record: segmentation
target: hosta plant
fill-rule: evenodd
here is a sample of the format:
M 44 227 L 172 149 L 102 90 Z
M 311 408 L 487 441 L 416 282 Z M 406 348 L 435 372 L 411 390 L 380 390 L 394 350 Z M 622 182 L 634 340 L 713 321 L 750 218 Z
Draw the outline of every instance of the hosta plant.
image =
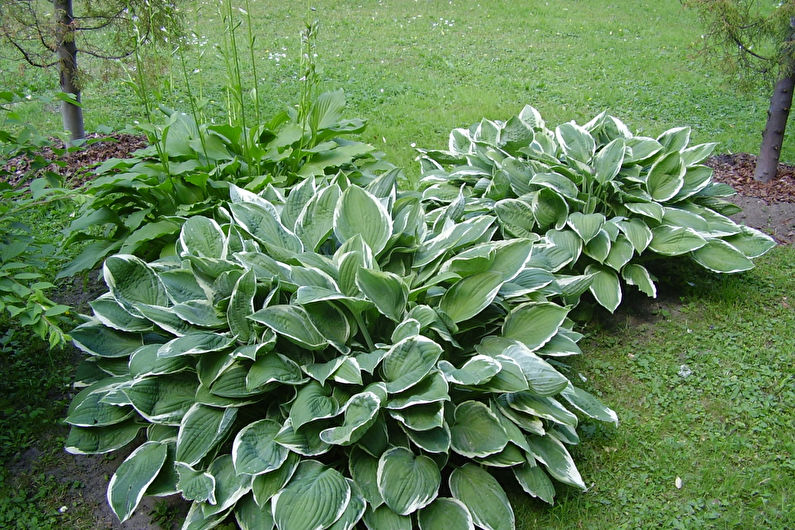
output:
M 307 177 L 345 170 L 353 177 L 382 169 L 385 164 L 371 145 L 343 138 L 363 131 L 365 124 L 361 119 L 342 119 L 345 102 L 344 93 L 340 90 L 324 93 L 307 103 L 306 118 L 300 118 L 295 108 L 280 114 L 258 127 L 225 124 L 197 123 L 191 115 L 167 109 L 165 123 L 140 126 L 147 132 L 151 145 L 126 159 L 110 158 L 95 169 L 95 177 L 84 187 L 85 203 L 67 230 L 63 247 L 68 248 L 76 241 L 89 241 L 82 252 L 61 271 L 60 276 L 64 277 L 92 269 L 108 255 L 116 252 L 137 255 L 146 259 L 156 258 L 161 251 L 171 252 L 184 218 L 198 214 L 213 215 L 215 208 L 229 197 L 229 183 L 256 192 L 275 186 L 290 186 Z
M 552 504 L 555 493 L 554 481 L 586 488 L 567 447 L 578 442 L 578 418 L 617 422 L 615 413 L 568 379 L 560 359 L 578 352 L 565 307 L 555 300 L 574 283 L 532 263 L 533 240 L 526 238 L 492 241 L 498 226 L 495 216 L 473 215 L 454 222 L 452 209 L 426 216 L 419 197 L 396 193 L 394 172 L 386 172 L 363 187 L 342 176 L 307 178 L 281 201 L 232 187 L 232 201 L 214 218 L 194 215 L 181 226 L 176 255 L 148 263 L 131 255 L 115 255 L 105 260 L 103 272 L 108 291 L 90 304 L 94 313 L 72 333 L 76 345 L 89 355 L 78 376 L 83 388 L 74 398 L 65 421 L 72 426 L 66 446 L 71 453 L 107 453 L 131 444 L 137 445 L 111 478 L 107 493 L 110 506 L 123 522 L 131 515 L 143 496 L 180 494 L 192 503 L 183 528 L 210 528 L 228 519 L 245 529 L 370 528 L 514 528 L 514 515 L 503 487 L 521 489 Z
M 590 275 L 592 279 L 590 290 L 597 302 L 612 312 L 622 301 L 622 280 L 654 298 L 657 289 L 644 261 L 661 257 L 685 255 L 705 268 L 718 273 L 735 273 L 753 268 L 752 260 L 776 245 L 770 237 L 750 227 L 739 225 L 726 217 L 740 210 L 725 199 L 735 193 L 731 186 L 712 181 L 712 169 L 703 164 L 717 144 L 689 145 L 691 129 L 684 127 L 671 129 L 654 138 L 634 135 L 622 121 L 603 113 L 582 126 L 570 121 L 549 130 L 537 110 L 529 106 L 506 122 L 483 120 L 467 129 L 452 130 L 447 151 L 421 150 L 422 184 L 426 201 L 448 205 L 460 195 L 476 199 L 469 210 L 495 213 L 504 236 L 538 238 L 551 270 Z

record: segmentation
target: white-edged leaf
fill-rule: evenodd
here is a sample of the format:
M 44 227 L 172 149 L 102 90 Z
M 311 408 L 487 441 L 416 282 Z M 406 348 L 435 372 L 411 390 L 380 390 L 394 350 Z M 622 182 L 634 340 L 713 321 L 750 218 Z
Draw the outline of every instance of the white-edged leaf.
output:
M 723 273 L 735 273 L 749 270 L 754 267 L 754 263 L 740 251 L 730 244 L 720 239 L 710 239 L 705 245 L 691 253 L 692 259 L 704 267 L 714 272 Z
M 527 346 L 530 350 L 534 350 L 542 346 L 554 336 L 568 314 L 568 310 L 551 302 L 531 302 L 515 307 L 505 319 L 502 329 L 502 335 L 507 338 L 520 341 Z
M 314 460 L 306 460 L 301 462 L 289 483 L 278 493 L 271 498 L 274 521 L 279 529 L 294 529 L 319 530 L 331 526 L 344 512 L 351 498 L 351 487 L 340 473 Z
M 533 462 L 533 466 L 527 463 L 521 466 L 517 466 L 513 468 L 514 475 L 517 480 L 524 491 L 530 495 L 538 498 L 551 505 L 554 504 L 555 488 L 545 471 Z
M 489 271 L 464 278 L 458 281 L 447 290 L 441 300 L 439 307 L 456 323 L 473 318 L 489 305 L 494 300 L 504 281 L 503 273 Z
M 426 456 L 417 456 L 408 449 L 401 447 L 395 447 L 385 452 L 379 459 L 377 473 L 378 490 L 386 505 L 395 512 L 401 515 L 408 515 L 426 506 L 436 498 L 441 482 L 441 476 L 438 468 L 432 459 Z
M 167 446 L 158 442 L 145 442 L 129 455 L 119 466 L 109 482 L 107 493 L 108 502 L 114 512 L 121 522 L 127 521 L 137 507 L 145 493 L 148 486 L 153 482 L 164 463 L 167 455 Z
M 333 221 L 334 232 L 340 242 L 344 242 L 357 235 L 361 236 L 366 244 L 371 248 L 374 254 L 379 254 L 385 247 L 392 233 L 392 220 L 387 210 L 379 200 L 367 191 L 355 185 L 350 185 L 343 193 L 334 212 Z
M 489 456 L 502 450 L 509 440 L 499 420 L 485 404 L 475 401 L 465 401 L 457 406 L 455 412 L 455 421 L 451 426 L 451 446 L 453 451 L 469 458 Z
M 587 266 L 585 270 L 586 274 L 594 274 L 593 279 L 589 289 L 598 303 L 613 313 L 620 304 L 622 299 L 622 293 L 619 279 L 616 273 L 607 267 L 592 264 Z
M 458 499 L 438 497 L 429 505 L 421 510 L 418 515 L 419 530 L 474 530 L 474 523 L 471 515 L 465 504 Z
M 652 298 L 656 298 L 657 291 L 652 277 L 648 270 L 641 265 L 635 264 L 627 264 L 622 270 L 622 277 L 628 285 L 633 285 L 648 296 Z
M 513 530 L 515 526 L 515 516 L 506 494 L 495 478 L 491 474 L 474 464 L 468 463 L 452 472 L 449 478 L 449 485 L 452 495 L 466 506 L 470 512 L 475 525 L 487 530 Z
M 389 349 L 381 364 L 381 369 L 389 394 L 401 392 L 416 384 L 428 374 L 436 363 L 442 352 L 442 347 L 433 341 L 423 336 L 414 336 L 406 339 L 396 344 Z
M 279 469 L 287 458 L 288 450 L 282 446 L 274 442 L 274 438 L 281 428 L 280 424 L 273 420 L 263 419 L 252 423 L 241 429 L 235 437 L 232 448 L 232 456 L 235 469 L 238 474 L 256 475 L 270 472 Z

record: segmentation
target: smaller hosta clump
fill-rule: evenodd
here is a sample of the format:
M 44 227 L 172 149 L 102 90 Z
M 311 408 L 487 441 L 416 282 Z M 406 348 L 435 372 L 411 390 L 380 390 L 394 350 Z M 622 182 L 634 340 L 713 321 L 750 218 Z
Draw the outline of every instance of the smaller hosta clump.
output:
M 712 181 L 712 169 L 702 164 L 717 144 L 689 145 L 690 128 L 673 128 L 654 138 L 633 135 L 621 121 L 604 113 L 582 126 L 570 121 L 550 130 L 534 107 L 526 106 L 521 113 L 505 122 L 485 120 L 466 129 L 452 130 L 447 151 L 420 150 L 425 201 L 448 204 L 460 195 L 477 198 L 470 210 L 495 212 L 504 236 L 538 238 L 551 270 L 581 272 L 592 277 L 591 292 L 599 304 L 613 312 L 622 300 L 621 282 L 634 285 L 649 296 L 656 297 L 656 286 L 642 261 L 661 257 L 687 255 L 706 269 L 721 273 L 743 272 L 753 267 L 752 259 L 760 256 L 776 245 L 770 237 L 750 227 L 739 225 L 726 217 L 740 210 L 725 199 L 735 193 L 730 186 Z
M 552 479 L 584 489 L 584 483 L 566 446 L 577 443 L 578 415 L 616 423 L 616 415 L 588 393 L 572 385 L 553 360 L 577 353 L 578 334 L 569 329 L 568 308 L 553 301 L 572 284 L 531 263 L 532 241 L 522 238 L 495 242 L 496 218 L 480 214 L 453 223 L 448 211 L 427 217 L 418 197 L 398 195 L 393 172 L 387 172 L 361 188 L 343 177 L 307 179 L 281 202 L 233 188 L 232 201 L 217 220 L 199 216 L 185 221 L 177 243 L 178 256 L 147 263 L 131 255 L 110 256 L 102 269 L 109 290 L 92 303 L 93 315 L 72 333 L 76 344 L 90 356 L 79 377 L 86 386 L 73 400 L 66 421 L 72 426 L 66 448 L 73 453 L 107 453 L 146 437 L 115 472 L 108 487 L 108 502 L 122 521 L 129 518 L 144 495 L 180 495 L 193 503 L 183 528 L 209 528 L 231 518 L 243 529 L 355 528 L 514 528 L 514 513 L 498 477 L 511 479 L 509 485 L 552 503 L 555 493 Z

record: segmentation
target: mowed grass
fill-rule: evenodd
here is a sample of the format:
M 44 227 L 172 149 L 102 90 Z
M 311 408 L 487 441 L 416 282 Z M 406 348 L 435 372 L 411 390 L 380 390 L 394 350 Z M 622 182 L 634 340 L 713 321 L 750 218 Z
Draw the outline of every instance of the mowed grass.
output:
M 768 92 L 764 88 L 753 94 L 740 93 L 712 67 L 707 67 L 696 55 L 702 32 L 696 17 L 676 0 L 634 0 L 596 1 L 568 0 L 519 2 L 496 0 L 479 3 L 460 0 L 363 0 L 355 2 L 320 0 L 308 3 L 250 1 L 261 102 L 267 116 L 299 101 L 299 33 L 307 19 L 320 21 L 317 62 L 324 88 L 343 88 L 349 96 L 349 115 L 369 119 L 366 141 L 382 146 L 394 161 L 416 176 L 413 145 L 436 148 L 446 145 L 446 134 L 454 127 L 467 126 L 485 117 L 500 119 L 514 115 L 526 104 L 534 105 L 553 126 L 572 119 L 582 123 L 604 109 L 623 120 L 634 130 L 653 137 L 672 126 L 691 125 L 694 142 L 718 141 L 722 152 L 757 151 L 766 116 Z M 225 25 L 215 1 L 205 0 L 185 3 L 191 47 L 186 56 L 192 90 L 209 100 L 205 111 L 217 121 L 225 119 L 225 69 L 219 53 Z M 104 124 L 117 129 L 144 118 L 119 66 L 82 57 L 86 70 L 84 98 L 88 130 Z M 188 110 L 185 85 L 178 57 L 167 47 L 147 54 L 151 92 L 160 94 L 166 104 Z M 44 73 L 7 59 L 2 61 L 6 84 L 34 92 L 49 91 L 58 81 L 54 72 Z M 31 105 L 26 117 L 55 131 L 60 125 L 56 104 L 45 113 Z M 246 88 L 254 88 L 247 51 L 241 52 Z M 786 141 L 782 159 L 795 162 L 795 142 Z M 237 31 L 238 45 L 244 50 L 245 28 Z M 2 57 L 13 58 L 11 50 L 3 50 Z
M 588 379 L 583 384 L 616 410 L 621 422 L 618 428 L 587 423 L 580 428 L 584 440 L 574 457 L 589 489 L 585 494 L 569 488 L 551 509 L 516 496 L 517 528 L 795 528 L 792 487 L 795 482 L 795 392 L 793 364 L 795 360 L 795 250 L 791 247 L 778 247 L 760 260 L 755 270 L 737 276 L 711 276 L 684 264 L 673 271 L 660 268 L 656 271 L 662 280 L 675 277 L 680 280 L 663 285 L 664 304 L 630 300 L 613 316 L 603 315 L 585 327 L 592 332 L 583 344 L 584 354 L 572 369 Z
M 573 119 L 582 123 L 604 109 L 651 137 L 673 126 L 693 126 L 693 142 L 720 141 L 719 152 L 756 151 L 768 104 L 766 91 L 742 95 L 694 56 L 701 31 L 694 16 L 674 0 L 485 2 L 412 0 L 296 3 L 251 1 L 261 101 L 266 117 L 299 100 L 299 33 L 306 20 L 320 20 L 317 61 L 324 89 L 344 88 L 348 96 L 348 116 L 369 119 L 365 139 L 381 148 L 414 179 L 418 174 L 413 147 L 445 147 L 449 130 L 486 118 L 505 119 L 530 103 L 553 125 Z M 757 269 L 742 275 L 717 277 L 689 264 L 656 271 L 661 279 L 682 278 L 661 284 L 660 296 L 668 302 L 649 305 L 632 299 L 615 315 L 598 314 L 585 328 L 584 354 L 571 368 L 588 380 L 581 384 L 619 412 L 619 428 L 584 422 L 575 459 L 590 489 L 584 494 L 561 485 L 554 508 L 525 497 L 517 485 L 510 491 L 519 528 L 672 528 L 795 527 L 790 490 L 795 480 L 793 394 L 795 251 L 783 246 L 758 261 Z M 19 337 L 5 343 L 6 396 L 27 395 L 29 406 L 4 415 L 0 451 L 8 462 L 33 446 L 44 454 L 28 475 L 12 477 L 0 467 L 0 488 L 19 492 L 0 499 L 0 520 L 12 525 L 39 515 L 34 527 L 86 528 L 87 507 L 72 504 L 80 486 L 57 482 L 46 471 L 59 463 L 63 426 L 43 444 L 38 435 L 64 415 L 65 402 L 51 400 L 65 384 L 63 375 L 52 375 L 45 352 L 25 346 Z M 210 0 L 188 5 L 192 47 L 186 54 L 191 86 L 207 100 L 206 116 L 225 121 L 224 66 L 215 45 L 222 42 L 223 21 Z M 145 117 L 119 67 L 82 59 L 87 69 L 84 98 L 88 130 L 107 124 L 117 130 Z M 177 55 L 161 50 L 146 52 L 152 90 L 169 106 L 189 110 Z M 33 93 L 49 93 L 58 80 L 54 73 L 27 68 L 4 47 L 0 59 L 4 86 Z M 21 110 L 24 117 L 51 134 L 61 127 L 56 105 L 31 105 Z M 782 158 L 795 162 L 795 142 L 786 141 Z M 64 515 L 55 515 L 60 506 L 70 507 Z M 10 412 L 13 398 L 2 404 Z M 635 317 L 650 310 L 646 320 Z

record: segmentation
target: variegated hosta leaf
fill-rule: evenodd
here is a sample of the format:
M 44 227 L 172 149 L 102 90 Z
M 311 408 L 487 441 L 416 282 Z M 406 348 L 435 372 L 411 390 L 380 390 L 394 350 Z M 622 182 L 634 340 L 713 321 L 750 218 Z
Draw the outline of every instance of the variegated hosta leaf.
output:
M 509 501 L 503 489 L 494 477 L 486 471 L 474 464 L 470 463 L 454 470 L 449 477 L 449 487 L 454 498 L 462 502 L 468 509 L 471 514 L 475 525 L 488 530 L 513 530 L 515 526 L 515 517 Z
M 303 347 L 312 350 L 322 349 L 327 345 L 327 341 L 317 329 L 306 312 L 301 306 L 285 305 L 275 305 L 256 312 L 250 316 L 250 318 L 267 326 L 279 335 L 283 336 Z
M 500 422 L 487 406 L 477 401 L 465 401 L 455 408 L 455 422 L 451 425 L 452 449 L 456 452 L 469 458 L 478 457 L 485 457 L 501 451 L 509 441 L 507 436 Z
M 232 456 L 235 469 L 238 474 L 258 475 L 276 470 L 287 460 L 288 450 L 282 446 L 274 442 L 274 438 L 281 428 L 280 424 L 272 420 L 265 419 L 251 423 L 239 431 L 234 440 L 232 450 Z
M 167 449 L 165 444 L 154 442 L 146 442 L 133 451 L 130 455 L 118 468 L 109 482 L 107 495 L 109 504 L 121 522 L 126 521 L 132 514 L 145 493 L 148 486 L 157 476 L 166 459 Z
M 374 421 L 381 405 L 381 398 L 372 392 L 363 392 L 350 398 L 344 407 L 344 419 L 342 425 L 321 431 L 320 438 L 327 443 L 337 445 L 349 445 L 356 442 L 364 434 Z
M 155 272 L 144 262 L 138 258 L 130 255 L 116 255 L 108 258 L 105 262 L 103 268 L 104 279 L 111 293 L 118 303 L 134 316 L 143 316 L 133 308 L 136 303 L 160 306 L 166 305 L 168 301 L 165 288 L 158 278 Z
M 418 515 L 418 522 L 420 530 L 474 530 L 474 524 L 472 516 L 464 503 L 457 499 L 439 497 L 426 507 L 421 510 Z
M 586 487 L 577 468 L 572 458 L 562 443 L 556 439 L 550 436 L 539 436 L 529 435 L 528 441 L 537 460 L 545 466 L 550 475 L 562 482 L 579 488 L 585 491 Z
M 622 300 L 622 293 L 620 283 L 615 272 L 606 267 L 598 265 L 588 265 L 586 268 L 586 274 L 594 274 L 590 290 L 597 302 L 611 312 L 614 312 Z
M 428 374 L 439 358 L 442 352 L 441 346 L 426 337 L 416 336 L 404 340 L 390 348 L 381 364 L 381 368 L 388 392 L 392 394 L 401 392 L 416 384 Z
M 440 309 L 448 315 L 453 322 L 457 323 L 474 317 L 493 302 L 504 281 L 503 273 L 490 271 L 477 274 L 461 279 L 450 287 L 440 301 Z
M 182 420 L 177 440 L 177 449 L 176 460 L 192 466 L 196 464 L 224 438 L 231 428 L 237 413 L 237 408 L 222 409 L 196 404 L 186 413 Z
M 555 335 L 569 312 L 564 308 L 549 302 L 531 302 L 517 307 L 511 311 L 505 320 L 502 329 L 502 336 L 524 343 L 531 351 L 541 347 Z
M 524 465 L 514 467 L 512 469 L 517 480 L 524 491 L 530 495 L 538 498 L 549 504 L 554 504 L 555 488 L 548 476 L 543 470 L 533 462 L 532 464 L 525 463 Z
M 402 516 L 396 513 L 387 506 L 383 505 L 373 509 L 373 506 L 368 507 L 363 517 L 363 520 L 368 530 L 412 530 L 412 518 L 409 516 Z
M 714 272 L 723 273 L 735 273 L 749 270 L 754 267 L 754 263 L 740 251 L 729 243 L 718 239 L 711 239 L 704 246 L 692 252 L 691 257 L 698 263 L 704 267 Z
M 271 499 L 274 518 L 277 527 L 282 529 L 303 528 L 328 528 L 343 515 L 351 498 L 351 486 L 340 473 L 314 460 L 305 460 L 299 466 L 289 483 Z
M 217 504 L 215 493 L 216 478 L 213 475 L 205 471 L 199 471 L 181 462 L 175 464 L 179 479 L 177 483 L 177 488 L 186 500 L 200 502 L 207 502 L 213 505 Z
M 434 461 L 425 456 L 417 456 L 407 449 L 401 447 L 397 447 L 385 452 L 379 459 L 377 473 L 378 490 L 386 505 L 395 512 L 401 515 L 408 515 L 426 506 L 436 498 L 441 482 L 441 476 L 438 468 Z
M 344 242 L 356 235 L 361 235 L 364 241 L 375 254 L 379 254 L 385 247 L 392 233 L 392 220 L 389 213 L 380 201 L 371 194 L 363 189 L 356 186 L 349 186 L 339 200 L 333 216 L 333 230 L 339 241 Z

